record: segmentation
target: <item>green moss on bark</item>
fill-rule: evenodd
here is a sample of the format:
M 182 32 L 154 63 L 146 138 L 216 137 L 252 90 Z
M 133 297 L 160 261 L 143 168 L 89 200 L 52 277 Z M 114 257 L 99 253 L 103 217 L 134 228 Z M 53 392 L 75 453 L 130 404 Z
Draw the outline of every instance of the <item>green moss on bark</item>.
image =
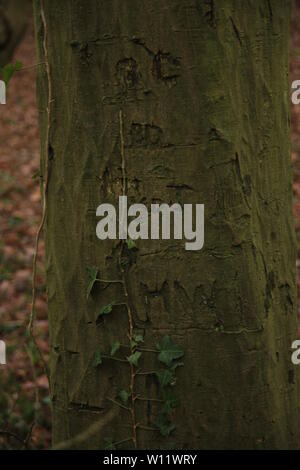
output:
M 123 112 L 129 201 L 150 204 L 155 201 L 205 204 L 205 247 L 199 252 L 186 252 L 182 241 L 137 241 L 138 252 L 128 253 L 126 269 L 136 330 L 143 332 L 149 348 L 163 335 L 169 334 L 185 351 L 184 367 L 178 370 L 178 388 L 181 402 L 174 415 L 176 427 L 170 439 L 162 439 L 157 432 L 138 430 L 139 448 L 167 447 L 170 440 L 176 448 L 297 448 L 300 442 L 299 399 L 299 380 L 290 361 L 290 346 L 296 327 L 295 251 L 291 191 L 288 61 L 289 5 L 286 1 L 227 0 L 223 2 L 118 0 L 100 2 L 91 0 L 66 2 L 53 0 L 45 6 L 48 29 L 48 45 L 54 98 L 51 122 L 51 161 L 46 228 L 47 287 L 51 338 L 51 364 L 54 443 L 70 439 L 106 414 L 113 405 L 107 399 L 128 388 L 128 370 L 117 364 L 105 363 L 100 369 L 93 367 L 94 352 L 100 348 L 107 351 L 115 340 L 126 340 L 128 324 L 121 306 L 98 327 L 95 321 L 100 308 L 115 299 L 122 303 L 122 289 L 116 283 L 102 289 L 98 284 L 87 301 L 87 266 L 97 265 L 103 278 L 119 278 L 116 254 L 117 242 L 101 242 L 96 237 L 96 207 L 102 202 L 117 203 L 121 190 L 121 171 L 119 111 Z M 104 429 L 82 444 L 82 448 L 95 449 L 102 446 L 105 436 L 119 441 L 129 436 L 126 411 L 121 411 Z M 38 93 L 42 145 L 45 137 L 47 84 L 45 72 L 39 68 Z M 157 411 L 152 401 L 138 404 L 137 419 L 152 427 Z M 136 386 L 142 395 L 155 396 L 158 386 L 153 378 L 143 375 Z M 39 61 L 43 61 L 40 5 L 36 0 L 35 15 Z M 142 363 L 143 370 L 152 370 L 154 358 L 144 355 Z

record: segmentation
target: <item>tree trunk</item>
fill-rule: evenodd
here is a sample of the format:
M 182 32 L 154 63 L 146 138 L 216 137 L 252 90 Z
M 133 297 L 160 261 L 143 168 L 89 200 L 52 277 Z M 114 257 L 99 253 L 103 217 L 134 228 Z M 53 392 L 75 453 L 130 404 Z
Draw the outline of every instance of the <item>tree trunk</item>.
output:
M 45 68 L 39 69 L 38 88 L 42 150 L 42 175 L 45 181 L 45 157 L 49 158 L 49 178 L 45 224 L 47 287 L 51 341 L 51 391 L 53 403 L 53 444 L 68 440 L 68 448 L 179 448 L 239 449 L 294 448 L 300 445 L 299 382 L 290 359 L 290 348 L 296 329 L 295 252 L 291 188 L 288 58 L 289 26 L 289 4 L 286 0 L 240 1 L 159 0 L 73 0 L 44 2 L 52 93 L 49 151 L 45 150 L 47 131 L 47 92 L 49 85 Z M 202 251 L 185 251 L 184 240 L 138 240 L 133 248 L 119 240 L 99 240 L 96 236 L 96 207 L 103 202 L 118 205 L 118 197 L 127 194 L 129 203 L 172 203 L 205 205 L 205 242 Z M 35 0 L 35 16 L 39 61 L 45 61 L 41 1 Z M 144 337 L 138 346 L 129 343 L 137 333 Z M 122 344 L 111 359 L 111 347 Z M 158 342 L 165 351 L 160 355 L 156 352 Z M 132 365 L 126 359 L 135 354 Z M 93 284 L 95 272 L 100 280 Z M 171 369 L 178 361 L 184 364 Z

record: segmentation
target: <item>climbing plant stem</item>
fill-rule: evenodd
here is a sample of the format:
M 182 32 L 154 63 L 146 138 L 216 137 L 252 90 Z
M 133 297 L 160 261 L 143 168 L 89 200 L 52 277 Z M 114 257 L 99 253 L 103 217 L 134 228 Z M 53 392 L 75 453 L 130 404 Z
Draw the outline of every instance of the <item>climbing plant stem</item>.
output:
M 39 242 L 45 221 L 47 208 L 47 197 L 49 174 L 49 156 L 50 136 L 51 114 L 52 92 L 51 78 L 47 44 L 47 24 L 43 5 L 43 1 L 41 1 L 41 18 L 42 20 L 44 33 L 43 38 L 43 49 L 47 76 L 48 92 L 48 97 L 46 110 L 47 112 L 47 117 L 46 140 L 45 145 L 44 168 L 44 176 L 42 184 L 42 217 L 36 235 L 33 259 L 32 278 L 32 297 L 30 317 L 28 327 L 29 333 L 37 349 L 46 373 L 50 388 L 50 377 L 46 361 L 39 347 L 38 346 L 34 332 L 34 324 L 36 315 L 35 312 L 36 290 L 37 261 L 39 246 Z

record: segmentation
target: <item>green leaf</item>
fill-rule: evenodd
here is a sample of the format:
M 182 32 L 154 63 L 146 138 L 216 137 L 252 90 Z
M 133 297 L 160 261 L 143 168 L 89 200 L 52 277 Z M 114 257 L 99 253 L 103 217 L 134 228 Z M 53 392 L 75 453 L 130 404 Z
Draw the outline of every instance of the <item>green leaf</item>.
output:
M 4 66 L 1 72 L 1 74 L 6 85 L 8 84 L 14 73 L 15 69 L 13 64 L 6 64 L 8 65 Z
M 136 347 L 137 346 L 139 342 L 144 342 L 144 340 L 143 335 L 139 334 L 135 334 L 137 335 L 133 335 L 133 339 L 130 341 L 130 345 L 132 349 Z
M 98 268 L 94 266 L 92 267 L 87 267 L 87 269 L 89 277 L 89 282 L 87 290 L 87 299 L 91 293 L 91 292 L 96 281 L 97 281 L 98 269 Z
M 8 64 L 4 66 L 1 70 L 1 75 L 6 85 L 8 85 L 8 84 L 15 72 L 21 70 L 22 66 L 22 62 L 18 61 L 14 64 Z
M 161 434 L 164 436 L 169 436 L 171 432 L 175 429 L 175 424 L 169 421 L 164 413 L 161 413 L 157 418 L 155 423 L 159 429 Z
M 102 357 L 100 352 L 98 351 L 96 351 L 94 357 L 93 366 L 96 367 L 101 364 L 102 364 Z
M 135 242 L 131 239 L 130 238 L 126 240 L 127 245 L 128 249 L 131 249 L 135 247 Z
M 115 301 L 112 302 L 102 307 L 98 316 L 98 318 L 103 315 L 106 315 L 112 312 L 113 306 L 115 305 Z
M 143 354 L 139 351 L 135 351 L 137 352 L 134 352 L 131 356 L 127 357 L 128 362 L 132 364 L 137 367 L 138 365 L 138 361 L 140 357 Z
M 133 338 L 136 343 L 143 342 L 144 342 L 144 338 L 143 335 L 139 334 L 135 335 L 133 335 Z
M 130 396 L 130 393 L 125 390 L 121 390 L 119 394 L 119 396 L 121 400 L 124 404 L 127 404 L 128 400 Z
M 173 381 L 174 377 L 173 373 L 170 370 L 166 369 L 161 369 L 156 372 L 156 375 L 158 379 L 159 383 L 161 387 L 165 387 L 171 383 Z
M 111 353 L 110 351 L 111 356 L 114 356 L 117 351 L 118 351 L 120 347 L 120 343 L 117 341 L 113 343 L 111 349 Z
M 116 450 L 116 448 L 112 439 L 110 438 L 105 438 L 104 441 L 104 450 Z
M 160 353 L 159 353 L 158 357 L 159 361 L 163 363 L 169 368 L 172 364 L 173 360 L 177 359 L 183 356 L 184 354 L 183 350 L 180 349 L 176 344 L 172 343 L 170 337 L 166 336 L 161 339 L 157 345 L 157 348 Z

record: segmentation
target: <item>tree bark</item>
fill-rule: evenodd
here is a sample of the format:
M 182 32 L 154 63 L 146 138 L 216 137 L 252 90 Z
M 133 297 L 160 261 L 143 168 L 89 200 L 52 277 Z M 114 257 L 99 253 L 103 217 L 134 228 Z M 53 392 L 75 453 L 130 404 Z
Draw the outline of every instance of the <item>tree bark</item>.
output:
M 287 0 L 240 1 L 156 0 L 72 0 L 44 2 L 52 93 L 49 151 L 45 151 L 48 83 L 46 69 L 39 69 L 38 84 L 42 152 L 41 173 L 45 180 L 45 156 L 49 157 L 49 180 L 45 226 L 47 289 L 51 340 L 51 392 L 53 403 L 53 443 L 68 441 L 71 448 L 97 449 L 105 446 L 149 448 L 248 449 L 295 448 L 300 446 L 299 379 L 290 360 L 290 348 L 296 329 L 295 251 L 291 189 L 288 53 L 290 9 Z M 152 202 L 205 204 L 205 242 L 202 251 L 185 251 L 184 240 L 139 240 L 132 250 L 118 240 L 99 241 L 96 236 L 96 207 L 105 201 L 118 207 L 118 197 L 124 193 L 124 183 L 129 204 L 143 202 L 149 209 Z M 167 336 L 184 351 L 183 364 L 176 369 L 172 384 L 162 389 L 154 372 L 165 368 L 155 352 L 157 343 Z M 125 359 L 135 350 L 122 346 L 110 360 L 111 344 L 118 342 L 128 347 L 128 333 L 145 336 L 137 368 Z M 35 0 L 35 17 L 39 62 L 44 61 L 41 1 Z M 87 291 L 90 280 L 87 268 L 96 267 L 99 278 L 123 282 L 96 282 L 87 299 Z M 160 413 L 168 392 L 179 396 L 179 403 L 169 403 L 171 411 Z M 109 314 L 98 317 L 102 308 L 115 302 L 122 305 L 111 306 Z M 134 392 L 127 400 L 120 400 L 119 391 Z M 84 430 L 89 438 L 71 442 Z M 101 426 L 94 434 L 88 430 L 99 421 Z M 130 315 L 134 323 L 130 332 Z

